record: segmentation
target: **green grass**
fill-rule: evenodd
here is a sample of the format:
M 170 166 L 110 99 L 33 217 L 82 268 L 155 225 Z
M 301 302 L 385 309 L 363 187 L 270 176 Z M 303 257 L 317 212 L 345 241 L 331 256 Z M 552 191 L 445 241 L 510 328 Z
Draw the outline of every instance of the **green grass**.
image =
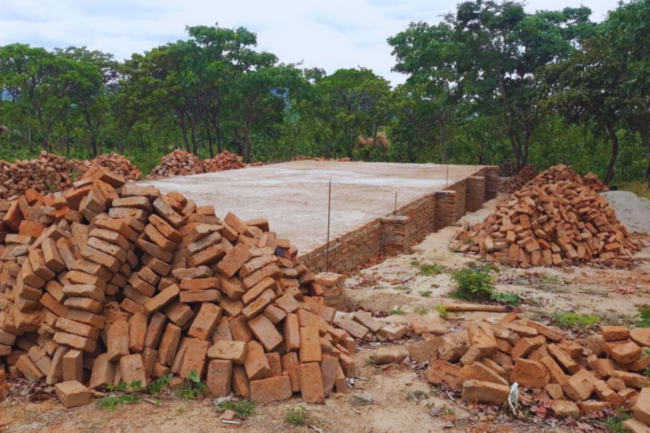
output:
M 491 275 L 486 267 L 476 267 L 472 268 L 466 268 L 452 272 L 452 278 L 455 282 L 458 288 L 449 295 L 458 299 L 470 301 L 485 301 L 490 299 L 494 290 L 493 284 L 495 277 Z
M 399 291 L 404 291 L 408 290 L 408 288 L 404 286 L 400 285 L 395 287 L 392 289 Z
M 422 315 L 426 315 L 428 312 L 429 310 L 425 307 L 421 306 L 417 308 L 416 307 L 415 313 Z
M 406 401 L 418 402 L 429 398 L 429 395 L 424 391 L 420 390 L 416 390 L 407 394 L 406 398 Z
M 440 317 L 443 318 L 447 318 L 453 315 L 453 313 L 449 312 L 446 307 L 445 305 L 439 304 L 434 307 L 437 312 L 438 312 Z
M 257 407 L 257 402 L 253 400 L 247 399 L 243 399 L 241 400 L 230 400 L 219 403 L 218 408 L 219 412 L 223 412 L 227 410 L 231 410 L 235 412 L 236 416 L 241 419 L 245 419 L 253 415 Z
M 570 328 L 576 326 L 580 328 L 593 327 L 600 321 L 600 317 L 593 315 L 589 315 L 556 311 L 551 315 L 551 325 L 561 328 Z
M 632 414 L 629 408 L 621 407 L 616 409 L 612 415 L 605 419 L 605 423 L 609 431 L 613 433 L 622 433 L 626 430 L 623 429 L 622 423 L 628 419 L 632 418 Z
M 307 409 L 306 409 L 304 405 L 300 405 L 294 408 L 287 408 L 285 416 L 285 422 L 294 426 L 302 426 L 306 424 L 309 417 L 309 413 Z
M 175 391 L 177 396 L 184 399 L 189 400 L 194 400 L 206 394 L 206 386 L 201 380 L 198 374 L 194 369 L 188 375 L 183 385 Z
M 389 312 L 389 315 L 404 315 L 407 313 L 399 307 L 395 306 L 397 307 L 393 307 Z
M 638 327 L 650 327 L 650 305 L 644 305 L 640 306 L 636 306 L 639 312 L 638 317 L 639 320 L 637 324 Z
M 495 301 L 515 306 L 519 304 L 521 300 L 521 299 L 517 294 L 505 293 L 494 293 L 491 295 L 491 299 Z
M 153 382 L 151 382 L 147 388 L 148 392 L 152 395 L 157 395 L 161 393 L 163 389 L 167 387 L 171 381 L 173 377 L 173 373 L 169 373 L 171 374 L 166 375 Z
M 647 182 L 643 181 L 633 181 L 631 182 L 625 182 L 618 185 L 620 190 L 629 191 L 647 199 L 650 199 L 650 189 L 648 186 Z
M 438 275 L 444 272 L 444 270 L 440 265 L 436 264 L 431 265 L 429 264 L 425 264 L 420 266 L 420 271 L 422 275 L 427 276 L 433 276 Z
M 429 290 L 425 290 L 427 291 L 423 291 L 419 292 L 420 296 L 427 298 L 430 297 L 433 292 Z

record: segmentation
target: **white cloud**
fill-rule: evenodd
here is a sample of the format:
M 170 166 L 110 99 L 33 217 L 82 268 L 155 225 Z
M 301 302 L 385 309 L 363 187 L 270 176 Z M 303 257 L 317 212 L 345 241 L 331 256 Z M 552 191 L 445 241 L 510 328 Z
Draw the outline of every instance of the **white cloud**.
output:
M 50 48 L 78 45 L 113 53 L 117 59 L 123 59 L 165 43 L 185 38 L 185 25 L 218 25 L 230 28 L 243 26 L 258 34 L 259 48 L 276 54 L 283 63 L 295 63 L 303 61 L 303 67 L 322 67 L 332 74 L 337 68 L 367 67 L 386 77 L 396 84 L 404 81 L 404 76 L 390 72 L 394 62 L 386 39 L 404 29 L 413 21 L 439 22 L 442 14 L 455 10 L 455 3 L 427 0 L 329 0 L 320 2 L 292 0 L 242 0 L 235 2 L 220 0 L 83 0 L 3 0 L 3 11 L 0 15 L 0 45 L 17 42 Z M 558 10 L 567 6 L 580 7 L 580 0 L 529 0 L 526 7 L 531 12 L 539 9 Z M 588 5 L 594 11 L 593 19 L 602 20 L 607 11 L 616 7 L 617 0 L 591 0 Z

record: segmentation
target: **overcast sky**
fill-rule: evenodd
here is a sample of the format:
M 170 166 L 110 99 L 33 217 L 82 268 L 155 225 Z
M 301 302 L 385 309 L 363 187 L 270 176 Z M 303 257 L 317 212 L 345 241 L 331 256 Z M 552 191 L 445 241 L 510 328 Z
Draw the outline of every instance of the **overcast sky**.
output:
M 133 52 L 143 52 L 159 45 L 185 38 L 185 26 L 218 24 L 222 27 L 234 28 L 243 26 L 258 34 L 258 48 L 276 54 L 283 63 L 304 62 L 302 67 L 320 67 L 331 73 L 340 68 L 367 67 L 397 84 L 404 81 L 404 77 L 389 70 L 395 63 L 386 39 L 402 31 L 413 21 L 438 22 L 441 15 L 455 9 L 456 3 L 430 0 L 230 0 L 0 0 L 0 45 L 18 42 L 49 48 L 77 45 L 112 53 L 120 60 L 130 57 Z M 529 0 L 526 8 L 531 12 L 542 9 L 559 10 L 567 6 L 578 7 L 583 3 L 593 10 L 592 18 L 599 21 L 618 4 L 616 0 Z

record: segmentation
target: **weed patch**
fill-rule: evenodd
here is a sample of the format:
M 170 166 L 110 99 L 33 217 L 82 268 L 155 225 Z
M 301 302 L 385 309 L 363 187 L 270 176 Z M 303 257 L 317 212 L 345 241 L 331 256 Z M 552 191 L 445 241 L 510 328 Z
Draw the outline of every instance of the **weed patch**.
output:
M 457 290 L 450 293 L 450 296 L 463 300 L 474 301 L 483 301 L 491 299 L 494 289 L 493 284 L 494 278 L 485 267 L 476 267 L 472 268 L 466 268 L 452 272 L 452 279 L 457 283 Z
M 294 408 L 287 408 L 285 416 L 285 421 L 289 424 L 296 426 L 302 426 L 306 424 L 309 417 L 309 413 L 304 405 L 300 405 Z
M 600 320 L 599 316 L 557 311 L 551 315 L 551 325 L 561 328 L 565 328 L 577 327 L 581 328 L 590 327 L 594 327 Z
M 247 399 L 243 399 L 241 400 L 230 400 L 219 403 L 218 407 L 218 411 L 223 412 L 227 410 L 231 410 L 235 412 L 236 416 L 241 419 L 245 419 L 253 415 L 257 407 L 257 402 L 253 400 Z

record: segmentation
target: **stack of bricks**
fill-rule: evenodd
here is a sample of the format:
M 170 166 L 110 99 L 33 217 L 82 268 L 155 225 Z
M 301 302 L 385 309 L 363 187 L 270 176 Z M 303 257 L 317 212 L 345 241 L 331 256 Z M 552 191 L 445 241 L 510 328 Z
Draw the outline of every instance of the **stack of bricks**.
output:
M 174 176 L 181 176 L 205 173 L 201 159 L 197 156 L 189 152 L 181 150 L 175 150 L 171 153 L 162 157 L 160 164 L 154 168 L 148 176 L 149 179 L 156 179 Z
M 87 400 L 88 390 L 101 389 L 111 384 L 139 382 L 144 386 L 152 379 L 174 373 L 176 383 L 196 372 L 206 383 L 211 396 L 227 396 L 231 391 L 264 403 L 288 398 L 298 391 L 305 402 L 322 403 L 332 391 L 346 392 L 345 376 L 353 375 L 355 340 L 347 331 L 333 326 L 336 310 L 326 304 L 324 296 L 341 289 L 341 276 L 335 274 L 313 275 L 297 258 L 298 250 L 287 240 L 276 237 L 265 219 L 243 221 L 231 213 L 221 220 L 210 206 L 198 206 L 177 192 L 162 195 L 156 188 L 127 184 L 121 176 L 98 168 L 63 194 L 22 196 L 3 207 L 7 209 L 2 221 L 6 233 L 4 245 L 0 246 L 0 370 L 57 385 L 56 391 L 65 404 L 76 405 Z
M 422 354 L 425 349 L 434 354 L 427 372 L 427 382 L 462 392 L 462 399 L 467 402 L 504 404 L 508 397 L 511 384 L 519 384 L 519 400 L 527 405 L 536 402 L 549 406 L 557 417 L 597 416 L 607 409 L 616 409 L 622 406 L 634 406 L 636 421 L 650 424 L 650 380 L 644 373 L 650 364 L 650 357 L 646 353 L 650 344 L 650 328 L 629 329 L 623 326 L 602 326 L 600 334 L 592 334 L 582 343 L 566 340 L 561 330 L 530 320 L 521 318 L 515 313 L 510 313 L 495 325 L 484 321 L 469 323 L 466 329 L 435 337 L 430 336 L 423 342 L 408 348 Z M 629 431 L 648 431 L 648 425 Z M 411 358 L 418 358 L 414 352 Z
M 141 179 L 142 173 L 130 160 L 123 156 L 115 153 L 107 153 L 99 156 L 92 161 L 91 166 L 95 164 L 108 170 L 109 171 L 117 174 L 123 176 L 126 181 Z
M 71 173 L 85 169 L 84 162 L 70 159 L 42 151 L 38 158 L 30 160 L 17 160 L 11 163 L 0 161 L 0 198 L 9 198 L 24 193 L 28 190 L 33 189 L 39 192 L 45 192 L 52 188 L 59 190 L 70 187 L 72 183 Z
M 582 182 L 572 169 L 555 167 L 541 174 L 522 189 L 511 195 L 509 199 L 499 205 L 494 213 L 481 223 L 471 226 L 467 223 L 452 239 L 450 247 L 463 253 L 481 256 L 491 262 L 507 263 L 513 266 L 558 266 L 591 261 L 602 262 L 611 261 L 615 266 L 627 267 L 635 252 L 641 248 L 641 242 L 631 237 L 624 226 L 619 222 L 614 211 L 609 205 L 606 199 Z

